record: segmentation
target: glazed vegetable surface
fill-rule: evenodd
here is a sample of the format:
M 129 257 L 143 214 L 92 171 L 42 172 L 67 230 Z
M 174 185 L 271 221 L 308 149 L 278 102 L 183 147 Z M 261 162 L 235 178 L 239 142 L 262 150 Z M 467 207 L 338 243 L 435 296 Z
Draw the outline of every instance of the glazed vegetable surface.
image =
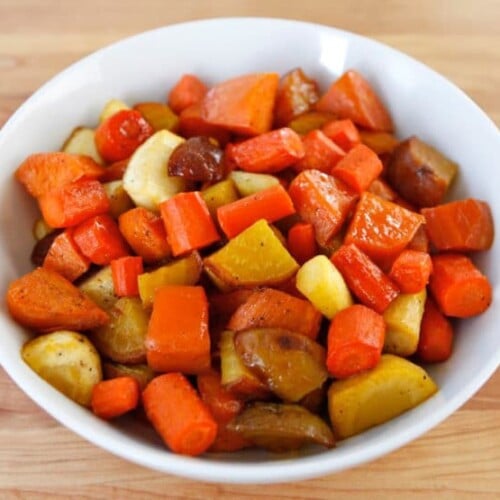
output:
M 298 68 L 281 77 L 276 73 L 251 73 L 209 86 L 195 75 L 183 75 L 168 92 L 166 102 L 125 103 L 116 99 L 105 104 L 95 129 L 87 124 L 72 131 L 60 151 L 31 154 L 16 170 L 15 177 L 38 204 L 41 216 L 34 226 L 33 270 L 10 283 L 5 300 L 12 318 L 34 335 L 22 348 L 21 357 L 37 374 L 62 393 L 107 421 L 128 413 L 140 419 L 141 409 L 166 446 L 175 453 L 195 455 L 257 447 L 280 453 L 311 445 L 328 447 L 414 408 L 440 390 L 421 364 L 444 362 L 453 354 L 453 318 L 466 318 L 483 313 L 492 302 L 492 285 L 474 262 L 474 253 L 490 249 L 494 239 L 493 219 L 487 201 L 475 199 L 451 200 L 448 192 L 460 167 L 417 136 L 399 139 L 387 106 L 360 72 L 350 69 L 322 91 L 313 76 Z

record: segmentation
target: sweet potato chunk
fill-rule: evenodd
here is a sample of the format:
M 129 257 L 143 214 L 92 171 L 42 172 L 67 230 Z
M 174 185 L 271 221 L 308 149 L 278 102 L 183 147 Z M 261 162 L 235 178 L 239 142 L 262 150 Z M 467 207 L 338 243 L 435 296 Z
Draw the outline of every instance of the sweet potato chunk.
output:
M 457 172 L 458 166 L 435 149 L 414 136 L 399 144 L 395 149 L 387 166 L 387 178 L 395 190 L 407 201 L 419 207 L 430 207 L 440 204 Z

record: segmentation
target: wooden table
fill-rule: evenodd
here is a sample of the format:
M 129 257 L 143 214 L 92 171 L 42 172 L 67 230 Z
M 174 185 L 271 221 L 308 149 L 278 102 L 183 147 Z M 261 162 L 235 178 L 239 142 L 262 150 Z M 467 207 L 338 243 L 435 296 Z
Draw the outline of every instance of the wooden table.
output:
M 243 486 L 200 483 L 154 472 L 126 462 L 86 442 L 48 416 L 21 392 L 4 372 L 0 370 L 0 498 L 67 498 L 72 495 L 82 498 L 251 498 L 259 496 L 271 498 L 460 498 L 500 498 L 500 370 L 496 373 L 472 400 L 438 427 L 404 448 L 376 461 L 349 471 L 303 482 L 268 486 Z M 93 1 L 77 2 L 50 0 L 0 0 L 0 126 L 39 85 L 69 64 L 100 47 L 128 35 L 159 26 L 192 19 L 223 16 L 262 16 L 287 17 L 328 24 L 370 36 L 414 56 L 443 74 L 469 94 L 498 125 L 500 121 L 500 30 L 500 4 L 499 0 L 386 2 L 372 1 L 270 0 L 260 2 L 221 0 L 183 2 L 122 0 L 118 2 Z

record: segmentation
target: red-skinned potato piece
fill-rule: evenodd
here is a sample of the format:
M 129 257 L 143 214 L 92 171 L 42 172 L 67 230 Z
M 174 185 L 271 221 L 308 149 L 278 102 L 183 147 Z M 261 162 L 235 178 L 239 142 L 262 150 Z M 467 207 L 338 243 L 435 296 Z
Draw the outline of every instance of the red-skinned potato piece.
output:
M 153 128 L 137 110 L 121 110 L 111 116 L 102 122 L 95 131 L 95 138 L 96 146 L 101 156 L 108 162 L 115 162 L 129 158 L 137 148 L 151 136 L 154 132 Z
M 272 124 L 274 103 L 279 81 L 278 73 L 253 73 L 227 80 L 210 89 L 203 99 L 201 107 L 201 117 L 208 123 L 222 127 L 236 134 L 255 136 L 270 131 Z
M 274 123 L 276 127 L 281 127 L 285 126 L 291 121 L 303 113 L 310 111 L 315 103 L 319 100 L 319 91 L 317 82 L 306 75 L 301 68 L 296 68 L 282 77 L 277 93 L 274 111 Z
M 338 233 L 357 200 L 357 195 L 341 181 L 318 170 L 304 170 L 292 182 L 289 188 L 290 196 L 300 217 L 305 221 L 311 223 L 314 227 L 318 244 L 324 247 Z
M 424 220 L 423 216 L 417 213 L 409 211 L 394 203 L 385 200 L 369 192 L 365 192 L 357 205 L 345 237 L 345 244 L 353 243 L 375 261 L 387 259 L 400 253 L 409 243 Z
M 343 276 L 349 288 L 363 304 L 382 314 L 389 305 L 399 294 L 399 289 L 388 276 L 384 274 L 380 268 L 365 254 L 353 244 L 344 244 L 333 255 L 330 259 Z
M 316 109 L 320 111 L 332 112 L 342 119 L 350 119 L 356 124 L 371 130 L 391 132 L 393 128 L 391 117 L 382 102 L 366 79 L 356 71 L 349 70 L 333 83 L 327 91 L 321 98 L 316 105 Z
M 259 173 L 275 173 L 280 171 L 295 163 L 303 158 L 305 153 L 303 144 L 298 134 L 291 129 L 284 127 L 258 136 L 233 145 L 230 152 L 231 160 L 241 169 L 248 172 Z
M 334 166 L 345 156 L 345 152 L 325 135 L 321 130 L 313 130 L 305 135 L 302 139 L 304 150 L 304 157 L 294 165 L 294 169 L 298 171 L 313 169 L 322 171 L 329 174 Z
M 425 229 L 433 246 L 439 251 L 455 251 L 462 252 L 486 250 L 490 248 L 493 242 L 494 232 L 493 219 L 489 205 L 485 202 L 470 198 L 468 199 L 455 201 L 434 207 L 420 210 L 426 221 Z

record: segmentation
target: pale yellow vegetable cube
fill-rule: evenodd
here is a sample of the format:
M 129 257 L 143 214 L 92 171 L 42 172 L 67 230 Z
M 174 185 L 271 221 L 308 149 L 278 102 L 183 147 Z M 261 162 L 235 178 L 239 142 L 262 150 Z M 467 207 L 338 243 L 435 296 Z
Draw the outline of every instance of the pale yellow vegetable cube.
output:
M 159 204 L 178 193 L 186 190 L 188 186 L 185 179 L 168 175 L 167 165 L 171 154 L 175 148 L 186 140 L 167 130 L 160 130 L 153 135 L 140 146 L 131 157 L 123 178 L 124 188 L 136 205 L 157 212 Z
M 128 194 L 125 190 L 123 186 L 123 181 L 119 180 L 102 184 L 110 203 L 110 207 L 109 211 L 110 215 L 116 219 L 123 213 L 128 210 L 133 208 L 134 205 Z
M 354 303 L 350 292 L 341 274 L 327 257 L 323 255 L 317 255 L 302 265 L 297 274 L 296 279 L 296 287 L 319 311 L 329 319 L 332 319 L 339 311 L 348 307 Z
M 416 352 L 419 340 L 421 320 L 423 315 L 426 297 L 425 287 L 422 291 L 414 294 L 400 294 L 389 306 L 385 311 L 383 315 L 385 321 L 387 325 L 384 347 L 384 352 L 390 353 L 405 357 L 412 355 Z
M 91 157 L 95 162 L 102 165 L 104 162 L 97 149 L 95 142 L 95 132 L 92 128 L 79 127 L 73 130 L 73 131 L 62 147 L 62 151 L 70 154 L 85 155 Z
M 100 124 L 101 123 L 119 111 L 131 109 L 126 103 L 118 99 L 112 99 L 106 103 L 99 117 Z
M 200 192 L 200 193 L 207 206 L 210 213 L 215 219 L 216 217 L 217 209 L 222 206 L 230 203 L 236 201 L 239 197 L 233 181 L 229 178 L 208 187 Z
M 244 197 L 266 189 L 275 185 L 279 184 L 278 179 L 274 176 L 267 174 L 253 173 L 241 171 L 232 171 L 229 175 L 229 177 L 234 183 L 240 195 Z

